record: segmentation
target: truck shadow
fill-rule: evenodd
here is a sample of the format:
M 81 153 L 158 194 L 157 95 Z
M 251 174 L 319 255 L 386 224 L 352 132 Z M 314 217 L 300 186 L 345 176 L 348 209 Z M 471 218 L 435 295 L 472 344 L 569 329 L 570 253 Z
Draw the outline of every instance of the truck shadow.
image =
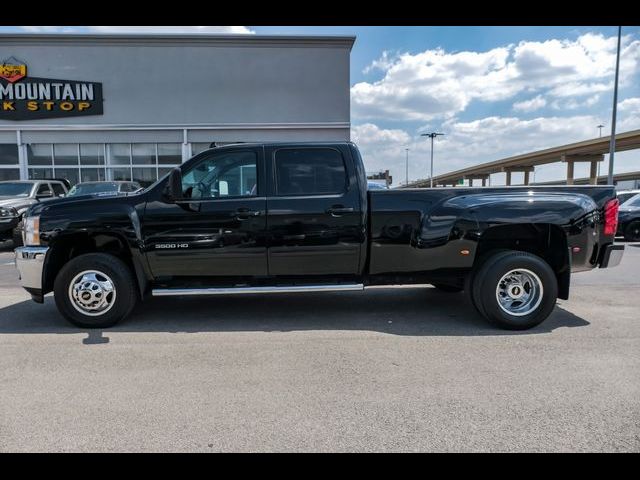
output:
M 179 333 L 218 332 L 286 332 L 316 330 L 364 330 L 396 335 L 419 336 L 465 336 L 530 335 L 550 332 L 558 328 L 588 326 L 589 322 L 558 306 L 547 320 L 537 327 L 526 331 L 504 331 L 491 326 L 467 302 L 463 294 L 447 294 L 431 288 L 388 288 L 355 293 L 278 294 L 270 296 L 242 296 L 151 298 L 138 306 L 129 318 L 114 328 L 102 330 L 85 330 L 72 327 L 58 312 L 52 297 L 47 295 L 44 306 L 27 300 L 0 309 L 0 334 L 25 333 L 89 334 L 82 342 L 86 344 L 109 343 L 108 334 L 120 332 L 156 332 Z

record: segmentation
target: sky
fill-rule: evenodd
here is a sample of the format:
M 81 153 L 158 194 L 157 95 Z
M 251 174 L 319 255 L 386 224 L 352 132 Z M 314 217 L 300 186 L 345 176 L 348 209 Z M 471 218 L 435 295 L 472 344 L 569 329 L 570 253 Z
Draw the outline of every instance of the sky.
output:
M 361 150 L 367 171 L 390 169 L 395 185 L 405 182 L 406 149 L 409 148 L 409 181 L 429 177 L 430 143 L 421 133 L 435 131 L 445 133 L 434 142 L 434 175 L 509 156 L 596 137 L 602 124 L 602 135 L 610 134 L 617 35 L 617 27 L 588 26 L 520 27 L 440 27 L 292 26 L 108 27 L 23 26 L 19 27 L 0 27 L 0 32 L 139 33 L 151 32 L 180 33 L 293 34 L 356 35 L 356 41 L 351 54 L 351 138 Z M 623 27 L 619 84 L 617 133 L 640 128 L 640 27 Z M 640 151 L 616 153 L 615 173 L 640 169 Z M 537 167 L 534 180 L 541 181 L 565 178 L 566 167 L 558 163 Z M 576 164 L 576 177 L 588 176 L 588 164 Z M 504 184 L 504 173 L 492 176 L 492 184 Z M 608 171 L 607 158 L 601 167 L 601 173 Z M 514 182 L 522 181 L 522 174 L 514 174 Z

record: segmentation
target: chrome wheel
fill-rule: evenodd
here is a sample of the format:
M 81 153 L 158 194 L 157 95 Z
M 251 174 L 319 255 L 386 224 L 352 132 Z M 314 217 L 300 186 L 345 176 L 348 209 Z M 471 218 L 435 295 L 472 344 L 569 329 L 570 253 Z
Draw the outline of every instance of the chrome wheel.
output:
M 94 270 L 87 270 L 76 275 L 70 283 L 68 293 L 71 303 L 76 310 L 85 315 L 94 316 L 102 315 L 111 309 L 115 303 L 116 295 L 116 290 L 113 282 L 110 277 L 102 272 Z
M 535 273 L 530 270 L 524 269 L 514 269 L 502 276 L 496 288 L 496 296 L 498 304 L 503 311 L 510 315 L 517 316 L 523 316 L 531 313 L 536 310 L 542 301 L 544 292 L 541 280 Z

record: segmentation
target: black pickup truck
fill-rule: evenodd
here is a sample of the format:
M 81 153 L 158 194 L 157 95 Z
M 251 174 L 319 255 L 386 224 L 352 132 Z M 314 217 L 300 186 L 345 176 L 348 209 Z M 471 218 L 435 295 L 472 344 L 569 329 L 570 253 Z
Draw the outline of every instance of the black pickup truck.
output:
M 115 324 L 130 313 L 137 301 L 147 296 L 238 294 L 359 290 L 378 285 L 430 284 L 445 292 L 465 291 L 475 308 L 492 323 L 506 329 L 527 329 L 540 323 L 552 312 L 557 298 L 568 299 L 571 273 L 618 265 L 625 247 L 614 243 L 618 206 L 614 186 L 463 188 L 368 190 L 362 159 L 354 143 L 337 143 L 238 144 L 210 149 L 200 153 L 137 195 L 115 198 L 71 197 L 31 206 L 25 218 L 24 247 L 16 249 L 16 262 L 23 285 L 36 302 L 43 302 L 44 295 L 53 290 L 59 311 L 76 326 L 104 328 Z

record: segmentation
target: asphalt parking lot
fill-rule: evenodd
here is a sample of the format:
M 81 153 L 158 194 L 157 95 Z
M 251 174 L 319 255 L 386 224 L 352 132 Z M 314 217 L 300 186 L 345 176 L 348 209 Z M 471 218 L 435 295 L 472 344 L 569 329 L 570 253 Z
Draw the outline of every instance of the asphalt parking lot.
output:
M 629 244 L 620 267 L 574 275 L 570 301 L 560 301 L 553 315 L 539 327 L 525 332 L 504 332 L 488 326 L 458 294 L 444 294 L 430 287 L 370 290 L 364 293 L 316 294 L 175 299 L 155 298 L 141 305 L 124 324 L 104 331 L 79 330 L 65 323 L 49 294 L 44 305 L 33 303 L 19 285 L 10 247 L 0 250 L 0 451 L 576 451 L 640 451 L 640 244 Z

